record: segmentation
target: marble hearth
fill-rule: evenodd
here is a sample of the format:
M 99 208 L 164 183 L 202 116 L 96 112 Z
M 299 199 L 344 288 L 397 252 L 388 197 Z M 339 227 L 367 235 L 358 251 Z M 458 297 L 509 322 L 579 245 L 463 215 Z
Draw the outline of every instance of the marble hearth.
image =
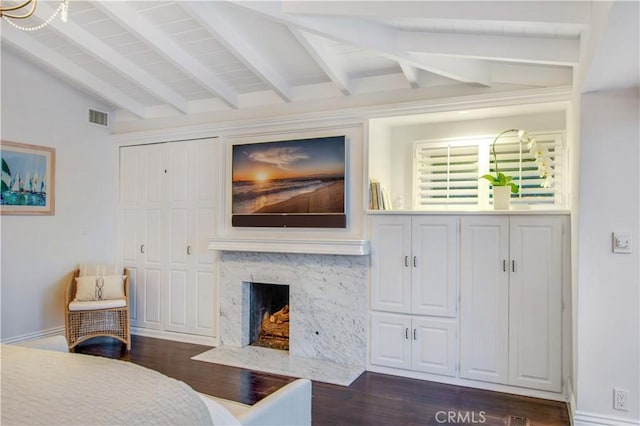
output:
M 292 319 L 290 325 L 290 356 L 326 361 L 365 368 L 368 329 L 367 320 L 368 281 L 369 257 L 363 256 L 241 252 L 224 251 L 219 254 L 219 298 L 220 302 L 219 339 L 221 347 L 242 348 L 249 344 L 249 295 L 251 283 L 289 284 L 290 315 Z

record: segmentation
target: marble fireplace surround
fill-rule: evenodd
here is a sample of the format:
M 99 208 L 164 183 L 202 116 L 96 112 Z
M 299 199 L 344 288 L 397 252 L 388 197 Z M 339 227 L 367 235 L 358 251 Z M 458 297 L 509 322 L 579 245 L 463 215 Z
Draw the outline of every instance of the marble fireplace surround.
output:
M 365 368 L 367 344 L 368 280 L 369 256 L 246 252 L 234 251 L 222 251 L 219 255 L 219 299 L 220 303 L 219 340 L 222 347 L 243 347 L 249 344 L 249 301 L 250 283 L 286 284 L 290 286 L 290 356 L 328 361 Z

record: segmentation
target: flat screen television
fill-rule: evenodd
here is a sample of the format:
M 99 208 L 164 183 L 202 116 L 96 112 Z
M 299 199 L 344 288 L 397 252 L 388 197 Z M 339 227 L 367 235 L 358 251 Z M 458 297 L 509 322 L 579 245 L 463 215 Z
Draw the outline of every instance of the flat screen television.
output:
M 232 145 L 232 227 L 281 227 L 346 228 L 345 191 L 345 136 L 325 137 Z

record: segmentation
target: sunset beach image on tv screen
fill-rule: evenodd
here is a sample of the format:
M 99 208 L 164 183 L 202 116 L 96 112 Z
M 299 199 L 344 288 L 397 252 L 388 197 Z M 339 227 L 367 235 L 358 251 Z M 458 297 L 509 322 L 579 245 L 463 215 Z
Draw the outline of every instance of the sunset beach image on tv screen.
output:
M 345 215 L 345 136 L 233 145 L 232 154 L 232 213 L 234 217 L 240 215 L 329 215 L 334 214 Z

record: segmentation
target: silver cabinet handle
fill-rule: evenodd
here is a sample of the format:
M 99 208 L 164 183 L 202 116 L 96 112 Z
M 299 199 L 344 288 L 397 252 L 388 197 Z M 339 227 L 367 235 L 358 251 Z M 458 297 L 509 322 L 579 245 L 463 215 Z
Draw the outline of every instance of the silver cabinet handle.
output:
M 140 253 L 144 254 L 145 252 L 145 246 L 143 243 L 140 247 Z
M 507 269 L 506 264 L 506 259 L 503 259 L 503 271 L 505 272 L 507 271 L 506 267 Z
M 191 245 L 187 246 L 187 255 L 191 255 L 191 246 L 189 246 Z
M 405 331 L 405 337 L 408 341 L 409 337 L 409 328 L 406 328 Z
M 515 260 L 512 260 L 512 272 L 515 272 Z
M 413 339 L 416 340 L 417 340 L 417 329 L 414 328 L 413 331 Z
M 413 266 L 416 267 L 417 267 L 417 256 L 413 256 Z
M 404 259 L 405 267 L 408 267 L 409 265 L 408 260 L 408 256 L 404 256 Z

